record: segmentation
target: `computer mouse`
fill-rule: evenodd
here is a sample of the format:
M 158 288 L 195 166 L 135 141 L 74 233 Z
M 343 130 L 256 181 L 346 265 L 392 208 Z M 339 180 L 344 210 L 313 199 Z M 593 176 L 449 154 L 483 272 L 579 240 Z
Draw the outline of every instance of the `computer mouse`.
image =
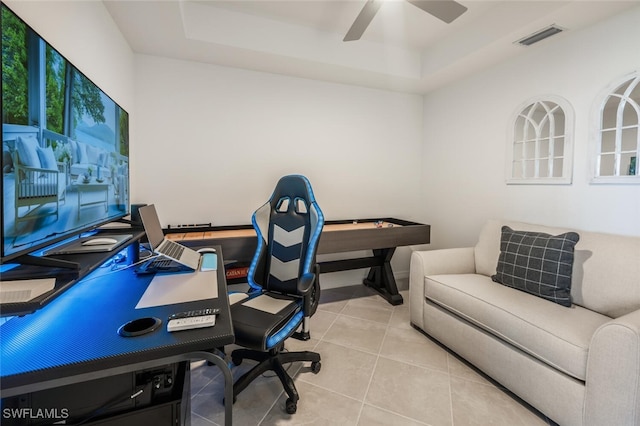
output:
M 115 244 L 119 241 L 113 238 L 105 237 L 99 237 L 97 238 L 91 238 L 87 240 L 82 242 L 83 247 L 84 246 L 104 245 Z
M 202 248 L 197 250 L 198 253 L 216 253 L 216 249 L 214 248 Z

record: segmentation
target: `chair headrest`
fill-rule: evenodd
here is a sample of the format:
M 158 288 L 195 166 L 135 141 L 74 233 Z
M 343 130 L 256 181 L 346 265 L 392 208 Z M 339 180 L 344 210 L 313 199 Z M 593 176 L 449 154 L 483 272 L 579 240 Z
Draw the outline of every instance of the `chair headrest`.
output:
M 308 204 L 315 203 L 315 198 L 310 184 L 307 178 L 301 175 L 288 175 L 281 178 L 278 182 L 270 199 L 272 209 L 278 211 L 278 208 L 283 208 L 283 200 L 287 200 L 287 204 L 296 204 L 298 200 L 304 200 Z M 301 212 L 297 210 L 299 214 Z

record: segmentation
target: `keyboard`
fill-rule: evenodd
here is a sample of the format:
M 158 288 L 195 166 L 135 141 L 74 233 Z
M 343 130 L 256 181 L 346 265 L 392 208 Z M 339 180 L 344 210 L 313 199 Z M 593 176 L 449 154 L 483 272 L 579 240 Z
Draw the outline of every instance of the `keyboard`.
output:
M 157 252 L 167 256 L 175 259 L 179 259 L 185 247 L 180 244 L 174 242 L 170 240 L 165 240 L 165 243 L 160 245 L 157 250 Z

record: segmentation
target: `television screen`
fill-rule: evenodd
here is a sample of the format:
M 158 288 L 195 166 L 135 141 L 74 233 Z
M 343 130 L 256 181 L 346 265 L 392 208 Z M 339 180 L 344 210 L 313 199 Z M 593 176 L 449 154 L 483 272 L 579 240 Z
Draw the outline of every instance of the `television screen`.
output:
M 2 55 L 2 262 L 7 261 L 129 214 L 129 117 L 125 111 L 6 6 L 1 5 Z

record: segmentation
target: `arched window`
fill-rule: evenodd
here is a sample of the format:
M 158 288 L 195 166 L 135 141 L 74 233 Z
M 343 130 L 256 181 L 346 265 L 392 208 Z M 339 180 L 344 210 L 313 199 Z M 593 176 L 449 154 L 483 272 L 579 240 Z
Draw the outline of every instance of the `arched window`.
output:
M 593 183 L 640 183 L 640 174 L 638 160 L 640 153 L 640 72 L 635 72 L 630 76 L 626 76 L 623 83 L 611 85 L 615 88 L 609 91 L 600 104 L 599 115 L 599 127 L 596 138 L 596 152 Z
M 518 109 L 513 122 L 511 137 L 509 138 L 507 184 L 564 184 L 571 183 L 572 173 L 572 141 L 573 113 L 568 103 L 562 98 L 548 96 L 544 98 L 528 100 Z

